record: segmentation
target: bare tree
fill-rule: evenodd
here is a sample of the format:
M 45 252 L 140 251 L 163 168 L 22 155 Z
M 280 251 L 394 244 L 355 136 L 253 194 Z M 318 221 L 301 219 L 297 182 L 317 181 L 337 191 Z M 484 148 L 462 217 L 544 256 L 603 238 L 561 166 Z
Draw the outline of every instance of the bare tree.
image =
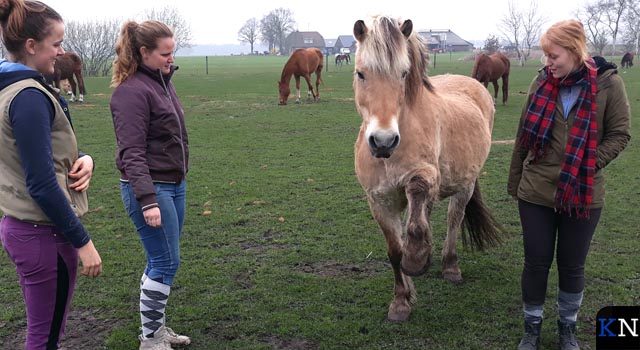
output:
M 254 44 L 257 42 L 259 34 L 259 23 L 256 18 L 251 18 L 245 22 L 238 32 L 238 41 L 250 44 L 251 50 L 251 54 L 255 53 L 254 52 Z
M 181 48 L 188 48 L 192 46 L 191 41 L 192 39 L 191 28 L 190 24 L 186 21 L 175 7 L 167 6 L 158 10 L 154 9 L 145 10 L 144 19 L 155 20 L 162 22 L 171 28 L 174 33 L 175 45 L 175 50 L 176 54 Z
M 612 38 L 612 44 L 613 48 L 611 56 L 615 55 L 616 51 L 616 43 L 618 34 L 620 27 L 620 23 L 624 13 L 627 7 L 627 0 L 601 0 L 598 4 L 604 14 L 605 19 L 605 23 L 608 28 Z
M 508 4 L 508 11 L 501 20 L 498 27 L 504 37 L 517 52 L 518 58 L 522 66 L 524 63 L 524 57 L 521 48 L 521 43 L 523 40 L 524 28 L 523 21 L 523 15 L 520 10 L 516 6 L 514 0 L 510 0 Z
M 605 25 L 603 19 L 604 14 L 598 4 L 589 3 L 585 3 L 583 7 L 578 12 L 577 16 L 582 22 L 586 32 L 588 41 L 597 52 L 599 55 L 603 55 L 604 49 L 608 43 Z
M 640 45 L 640 4 L 636 1 L 631 1 L 624 17 L 625 27 L 624 36 L 624 40 L 627 46 L 627 50 L 634 51 L 637 56 L 640 52 L 639 53 Z
M 63 44 L 65 50 L 72 51 L 79 55 L 83 62 L 83 74 L 91 76 L 104 76 L 108 74 L 111 68 L 111 64 L 115 50 L 114 48 L 115 42 L 119 33 L 119 21 L 114 19 L 108 20 L 85 22 L 70 21 L 65 24 L 65 38 Z
M 272 49 L 278 48 L 280 52 L 284 52 L 284 47 L 286 36 L 294 30 L 296 23 L 290 10 L 282 8 L 277 9 L 272 11 L 261 20 L 261 34 L 264 42 L 268 43 L 270 51 Z
M 533 0 L 530 4 L 529 9 L 522 15 L 522 24 L 523 34 L 521 47 L 524 59 L 522 62 L 523 65 L 529 58 L 531 53 L 532 47 L 538 44 L 541 34 L 543 25 L 548 21 L 545 16 L 538 12 L 538 4 L 537 0 Z

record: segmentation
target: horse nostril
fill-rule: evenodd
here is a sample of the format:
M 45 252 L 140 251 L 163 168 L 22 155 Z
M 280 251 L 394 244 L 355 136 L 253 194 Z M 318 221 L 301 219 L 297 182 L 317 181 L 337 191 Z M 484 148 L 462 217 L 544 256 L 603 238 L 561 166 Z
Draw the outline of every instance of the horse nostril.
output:
M 370 148 L 375 149 L 377 148 L 377 145 L 375 141 L 375 138 L 372 134 L 369 138 L 369 144 Z
M 390 149 L 394 149 L 398 146 L 400 139 L 399 135 L 395 135 L 393 142 L 390 147 Z

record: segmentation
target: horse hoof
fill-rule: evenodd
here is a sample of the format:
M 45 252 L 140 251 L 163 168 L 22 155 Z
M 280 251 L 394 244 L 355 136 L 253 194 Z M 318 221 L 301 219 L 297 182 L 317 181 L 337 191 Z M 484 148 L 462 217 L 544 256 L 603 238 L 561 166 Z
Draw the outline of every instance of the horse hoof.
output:
M 460 273 L 450 272 L 443 272 L 443 278 L 447 281 L 452 283 L 453 284 L 460 284 L 464 281 Z
M 401 270 L 404 274 L 408 276 L 415 277 L 423 275 L 430 267 L 432 263 L 430 254 L 424 259 L 408 259 L 406 254 L 404 255 L 401 261 L 400 266 Z
M 407 306 L 408 307 L 401 307 L 397 310 L 392 310 L 392 307 L 389 308 L 389 311 L 387 316 L 387 320 L 394 323 L 399 323 L 406 322 L 409 318 L 411 312 L 411 308 Z

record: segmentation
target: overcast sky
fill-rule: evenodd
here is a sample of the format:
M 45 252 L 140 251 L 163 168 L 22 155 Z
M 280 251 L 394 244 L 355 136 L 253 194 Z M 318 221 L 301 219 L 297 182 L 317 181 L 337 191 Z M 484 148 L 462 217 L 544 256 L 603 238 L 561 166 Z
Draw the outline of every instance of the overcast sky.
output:
M 226 1 L 210 0 L 112 0 L 105 1 L 51 0 L 43 0 L 61 14 L 65 20 L 87 21 L 107 19 L 140 19 L 140 15 L 148 9 L 154 8 L 159 9 L 168 6 L 176 8 L 191 26 L 193 39 L 192 44 L 239 44 L 236 33 L 248 19 L 255 18 L 259 21 L 272 10 L 282 8 L 291 10 L 299 31 L 317 31 L 326 39 L 334 39 L 341 35 L 351 35 L 354 22 L 371 14 L 379 13 L 412 20 L 415 29 L 450 29 L 464 39 L 484 41 L 490 34 L 500 35 L 496 26 L 508 11 L 508 0 L 430 0 L 404 1 L 384 0 L 321 0 L 317 1 L 285 0 L 230 0 Z M 549 20 L 545 28 L 557 21 L 575 17 L 575 12 L 583 2 L 578 0 L 538 0 L 539 13 L 547 13 Z M 522 8 L 528 7 L 529 2 L 525 0 L 514 0 Z

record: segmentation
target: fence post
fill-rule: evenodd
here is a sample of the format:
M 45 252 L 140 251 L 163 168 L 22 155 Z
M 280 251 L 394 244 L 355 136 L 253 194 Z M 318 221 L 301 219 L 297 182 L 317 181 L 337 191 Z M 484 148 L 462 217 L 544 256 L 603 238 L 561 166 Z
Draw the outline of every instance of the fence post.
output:
M 206 66 L 205 64 L 206 68 L 206 73 L 208 76 L 208 56 L 205 56 Z

